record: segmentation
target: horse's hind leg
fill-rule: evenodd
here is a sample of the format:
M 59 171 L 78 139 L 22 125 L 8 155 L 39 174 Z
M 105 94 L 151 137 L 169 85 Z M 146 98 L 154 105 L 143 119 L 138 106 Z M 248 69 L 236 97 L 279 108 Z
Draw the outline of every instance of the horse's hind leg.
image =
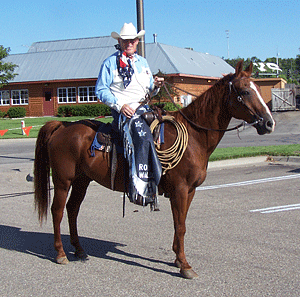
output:
M 85 196 L 88 187 L 90 182 L 90 180 L 86 175 L 82 175 L 76 178 L 72 184 L 72 189 L 71 194 L 66 207 L 68 216 L 71 243 L 75 248 L 75 256 L 81 259 L 86 259 L 87 255 L 81 246 L 79 242 L 77 226 L 77 217 L 79 212 L 80 206 Z
M 68 260 L 63 248 L 63 245 L 61 239 L 61 231 L 60 226 L 62 219 L 68 193 L 71 183 L 68 181 L 63 182 L 58 180 L 53 176 L 54 189 L 54 193 L 53 202 L 51 208 L 52 216 L 53 220 L 54 234 L 54 246 L 57 252 L 56 262 L 60 264 L 67 264 Z

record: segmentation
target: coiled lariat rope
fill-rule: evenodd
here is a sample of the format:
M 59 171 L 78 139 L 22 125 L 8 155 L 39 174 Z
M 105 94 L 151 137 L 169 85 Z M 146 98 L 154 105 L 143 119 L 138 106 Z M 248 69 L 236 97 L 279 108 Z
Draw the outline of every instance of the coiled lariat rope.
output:
M 163 171 L 163 175 L 169 170 L 175 167 L 180 161 L 186 149 L 188 142 L 188 133 L 186 128 L 184 124 L 175 120 L 174 116 L 163 116 L 162 119 L 163 121 L 167 121 L 171 123 L 175 126 L 177 132 L 177 136 L 175 141 L 171 147 L 165 150 L 160 150 L 160 146 L 158 143 L 154 142 L 156 148 L 157 154 L 162 166 Z M 158 119 L 156 119 L 151 123 L 150 128 L 151 132 L 153 133 L 155 127 L 160 123 Z

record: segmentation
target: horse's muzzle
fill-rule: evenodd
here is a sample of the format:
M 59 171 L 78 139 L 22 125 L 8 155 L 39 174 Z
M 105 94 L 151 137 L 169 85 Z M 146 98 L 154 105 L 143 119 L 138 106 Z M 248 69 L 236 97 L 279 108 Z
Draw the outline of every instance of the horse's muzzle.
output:
M 273 132 L 275 127 L 275 122 L 271 115 L 267 114 L 263 117 L 262 117 L 260 121 L 256 124 L 254 126 L 256 129 L 258 134 L 260 135 L 269 134 Z

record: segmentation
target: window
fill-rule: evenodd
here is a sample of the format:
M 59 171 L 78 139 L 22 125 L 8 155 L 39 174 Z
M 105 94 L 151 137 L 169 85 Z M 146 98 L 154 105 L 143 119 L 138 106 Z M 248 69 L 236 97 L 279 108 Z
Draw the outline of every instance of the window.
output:
M 81 103 L 92 102 L 96 102 L 97 100 L 97 98 L 95 94 L 95 87 L 93 86 L 89 86 L 91 87 L 79 87 L 78 90 L 79 102 Z
M 76 103 L 76 88 L 74 87 L 70 87 L 66 88 L 58 88 L 58 103 Z
M 185 107 L 188 106 L 192 101 L 192 96 L 190 95 L 181 95 L 180 98 L 180 102 L 184 108 Z
M 28 90 L 26 89 L 22 90 L 13 90 L 11 91 L 12 101 L 12 105 L 24 105 L 28 104 L 28 99 L 29 95 L 28 94 Z
M 9 91 L 0 91 L 0 105 L 9 105 L 10 103 L 10 96 Z

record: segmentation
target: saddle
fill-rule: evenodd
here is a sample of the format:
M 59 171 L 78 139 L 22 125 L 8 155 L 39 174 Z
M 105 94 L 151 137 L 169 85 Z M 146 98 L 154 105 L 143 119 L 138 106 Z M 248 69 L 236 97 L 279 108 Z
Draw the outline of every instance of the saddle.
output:
M 164 104 L 159 105 L 153 106 L 152 107 L 152 111 L 144 113 L 142 116 L 143 118 L 150 127 L 152 123 L 152 122 L 157 119 L 159 121 L 160 125 L 158 125 L 154 128 L 153 133 L 153 138 L 154 142 L 157 142 L 158 138 L 159 138 L 161 129 L 161 125 L 163 122 L 163 116 L 166 115 L 166 111 L 163 108 Z
M 117 154 L 124 152 L 122 136 L 118 130 L 114 128 L 111 124 L 100 123 L 93 142 L 90 149 L 92 158 L 95 154 L 95 149 L 107 153 L 108 159 L 108 165 L 111 169 L 111 189 L 114 190 L 114 186 L 115 178 L 117 167 Z M 154 106 L 152 111 L 144 113 L 142 116 L 148 125 L 150 126 L 154 120 L 158 119 L 161 124 L 163 122 L 162 117 L 166 112 L 159 105 L 158 107 Z M 153 132 L 153 139 L 155 142 L 159 139 L 161 129 L 161 125 L 157 125 Z

